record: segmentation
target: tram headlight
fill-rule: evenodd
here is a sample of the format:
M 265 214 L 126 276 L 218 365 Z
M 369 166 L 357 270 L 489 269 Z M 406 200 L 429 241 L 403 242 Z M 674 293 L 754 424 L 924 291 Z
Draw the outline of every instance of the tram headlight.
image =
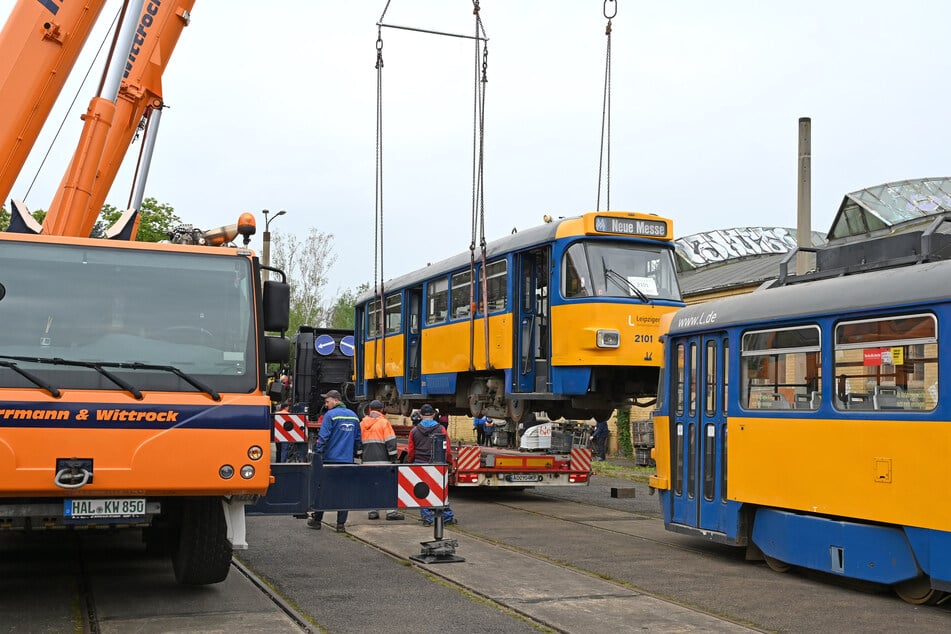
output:
M 263 455 L 263 451 L 261 447 L 255 445 L 249 448 L 248 453 L 248 457 L 252 460 L 259 460 Z
M 602 348 L 618 348 L 620 344 L 620 332 L 616 330 L 598 329 L 596 339 L 597 347 Z
M 255 474 L 255 468 L 251 465 L 245 465 L 241 467 L 240 474 L 242 478 L 247 479 L 251 479 Z
M 235 472 L 234 468 L 230 465 L 225 464 L 219 468 L 219 475 L 221 478 L 226 480 L 232 478 Z

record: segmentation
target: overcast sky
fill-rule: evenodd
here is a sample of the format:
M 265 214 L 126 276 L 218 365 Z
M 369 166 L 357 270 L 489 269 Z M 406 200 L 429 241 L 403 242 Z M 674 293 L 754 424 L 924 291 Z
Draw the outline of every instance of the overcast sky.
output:
M 845 193 L 884 182 L 951 174 L 949 100 L 951 3 L 944 0 L 798 0 L 794 2 L 751 0 L 672 0 L 648 2 L 619 1 L 613 29 L 612 209 L 653 212 L 673 218 L 676 236 L 733 226 L 795 226 L 798 119 L 812 117 L 813 230 L 826 231 Z M 204 229 L 232 223 L 243 210 L 256 213 L 263 231 L 262 209 L 288 210 L 270 229 L 305 236 L 310 226 L 334 234 L 338 260 L 329 290 L 352 288 L 373 278 L 373 246 L 377 23 L 386 1 L 198 1 L 163 81 L 166 104 L 147 194 L 173 206 L 182 219 Z M 485 145 L 485 231 L 490 240 L 540 223 L 543 215 L 572 216 L 596 209 L 605 45 L 602 0 L 482 0 L 482 18 L 489 42 Z M 471 219 L 473 44 L 468 40 L 383 29 L 385 277 L 393 277 L 468 249 Z M 471 0 L 391 0 L 386 23 L 468 34 L 474 30 Z M 30 209 L 47 208 L 72 152 L 91 89 L 87 86 L 27 200 Z M 42 136 L 13 193 L 23 198 L 53 131 Z M 121 173 L 108 202 L 124 208 L 132 176 Z M 111 0 L 100 19 L 104 26 L 119 5 Z M 55 110 L 47 128 L 58 126 L 66 107 Z M 60 100 L 65 107 L 77 89 L 72 81 Z M 14 1 L 0 0 L 4 20 Z M 94 32 L 87 49 L 99 45 Z

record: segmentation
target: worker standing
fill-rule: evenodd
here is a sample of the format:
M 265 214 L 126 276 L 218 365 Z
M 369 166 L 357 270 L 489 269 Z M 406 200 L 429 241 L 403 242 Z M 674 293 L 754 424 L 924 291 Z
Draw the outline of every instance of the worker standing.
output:
M 391 424 L 384 414 L 384 404 L 378 400 L 372 400 L 369 405 L 367 415 L 361 420 L 360 425 L 363 448 L 363 464 L 386 464 L 395 463 L 397 459 L 397 439 Z M 386 520 L 405 520 L 404 514 L 394 509 L 386 511 Z M 368 518 L 372 520 L 379 519 L 379 513 L 376 509 L 368 513 Z
M 360 420 L 355 413 L 343 404 L 340 392 L 336 390 L 331 390 L 321 395 L 324 399 L 327 410 L 323 417 L 314 451 L 321 455 L 325 464 L 351 464 L 362 451 L 362 445 L 360 431 Z M 320 530 L 324 511 L 315 511 L 307 521 L 307 527 Z M 346 532 L 345 525 L 348 518 L 348 510 L 337 510 L 336 532 Z
M 418 410 L 422 420 L 412 430 L 409 437 L 407 459 L 409 463 L 433 463 L 435 436 L 441 435 L 445 436 L 445 458 L 450 467 L 452 466 L 452 457 L 449 434 L 447 429 L 434 419 L 435 411 L 431 405 L 425 404 Z M 420 507 L 420 520 L 428 526 L 432 525 L 434 520 L 434 513 L 430 508 Z M 447 525 L 456 522 L 453 512 L 448 504 L 444 508 L 443 516 Z

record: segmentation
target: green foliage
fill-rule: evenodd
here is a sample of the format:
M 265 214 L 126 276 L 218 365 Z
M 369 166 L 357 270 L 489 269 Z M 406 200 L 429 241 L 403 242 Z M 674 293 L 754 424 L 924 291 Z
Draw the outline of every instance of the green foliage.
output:
M 617 409 L 616 420 L 618 439 L 619 454 L 624 457 L 632 458 L 634 455 L 631 433 L 630 416 L 630 409 L 626 407 Z
M 144 200 L 139 211 L 140 220 L 136 240 L 144 242 L 158 242 L 168 238 L 168 233 L 174 225 L 182 223 L 181 219 L 175 212 L 171 205 L 159 203 L 155 198 L 149 197 Z M 124 211 L 108 204 L 103 206 L 92 235 L 97 237 L 102 236 L 104 232 L 116 222 Z
M 355 308 L 357 297 L 369 290 L 369 283 L 363 283 L 355 289 L 349 289 L 338 295 L 335 303 L 329 310 L 329 323 L 330 327 L 350 330 L 354 330 Z
M 334 236 L 311 227 L 305 240 L 290 234 L 271 232 L 271 265 L 284 271 L 291 286 L 290 316 L 288 333 L 296 333 L 301 325 L 320 326 L 328 324 L 329 309 L 324 306 L 324 290 L 329 280 L 330 270 L 336 259 L 333 249 Z

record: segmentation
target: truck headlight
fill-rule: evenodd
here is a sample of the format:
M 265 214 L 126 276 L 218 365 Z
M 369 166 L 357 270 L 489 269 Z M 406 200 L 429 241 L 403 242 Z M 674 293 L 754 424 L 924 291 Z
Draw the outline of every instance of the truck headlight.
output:
M 619 331 L 614 330 L 598 329 L 596 339 L 597 347 L 602 348 L 618 348 L 620 344 L 620 336 Z

